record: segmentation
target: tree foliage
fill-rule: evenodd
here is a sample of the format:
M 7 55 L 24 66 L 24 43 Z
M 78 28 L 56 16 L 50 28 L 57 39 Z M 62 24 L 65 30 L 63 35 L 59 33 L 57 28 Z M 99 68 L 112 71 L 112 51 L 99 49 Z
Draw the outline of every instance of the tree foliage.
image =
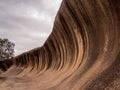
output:
M 0 39 L 0 61 L 6 60 L 12 58 L 14 55 L 14 46 L 16 45 L 7 39 Z

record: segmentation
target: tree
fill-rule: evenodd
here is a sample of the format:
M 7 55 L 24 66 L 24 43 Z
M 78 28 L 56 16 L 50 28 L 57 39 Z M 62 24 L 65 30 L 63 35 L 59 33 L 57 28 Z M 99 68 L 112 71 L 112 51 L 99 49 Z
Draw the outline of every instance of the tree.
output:
M 7 59 L 11 59 L 14 55 L 14 46 L 16 45 L 7 39 L 0 39 L 0 61 L 7 60 Z

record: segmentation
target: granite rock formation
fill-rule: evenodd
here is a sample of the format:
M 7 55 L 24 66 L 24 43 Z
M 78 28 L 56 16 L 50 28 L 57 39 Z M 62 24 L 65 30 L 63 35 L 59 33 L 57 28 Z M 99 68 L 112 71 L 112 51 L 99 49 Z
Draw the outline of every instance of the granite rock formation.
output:
M 18 56 L 13 58 L 12 60 L 8 60 L 0 62 L 0 72 L 1 70 L 0 79 L 0 90 L 120 90 L 120 0 L 63 0 L 60 8 L 56 16 L 52 33 L 51 34 L 43 46 L 24 53 Z

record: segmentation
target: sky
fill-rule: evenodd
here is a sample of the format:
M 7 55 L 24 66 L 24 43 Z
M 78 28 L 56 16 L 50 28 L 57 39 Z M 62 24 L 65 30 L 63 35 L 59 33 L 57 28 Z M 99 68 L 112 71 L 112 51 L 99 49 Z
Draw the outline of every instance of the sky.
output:
M 8 38 L 11 42 L 15 43 L 15 56 L 27 51 L 31 50 L 32 49 L 37 47 L 41 47 L 45 42 L 52 31 L 53 26 L 55 17 L 57 13 L 59 8 L 62 1 L 63 0 L 0 0 L 0 38 Z

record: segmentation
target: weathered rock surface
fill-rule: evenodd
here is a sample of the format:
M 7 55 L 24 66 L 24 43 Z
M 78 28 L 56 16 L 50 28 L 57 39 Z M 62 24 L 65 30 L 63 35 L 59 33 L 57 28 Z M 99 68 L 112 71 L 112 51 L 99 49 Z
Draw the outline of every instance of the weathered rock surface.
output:
M 16 57 L 11 60 L 0 62 L 1 73 L 0 76 L 0 90 L 120 90 L 120 0 L 63 0 L 63 1 L 56 17 L 53 29 L 53 31 L 43 46 L 32 50 Z

